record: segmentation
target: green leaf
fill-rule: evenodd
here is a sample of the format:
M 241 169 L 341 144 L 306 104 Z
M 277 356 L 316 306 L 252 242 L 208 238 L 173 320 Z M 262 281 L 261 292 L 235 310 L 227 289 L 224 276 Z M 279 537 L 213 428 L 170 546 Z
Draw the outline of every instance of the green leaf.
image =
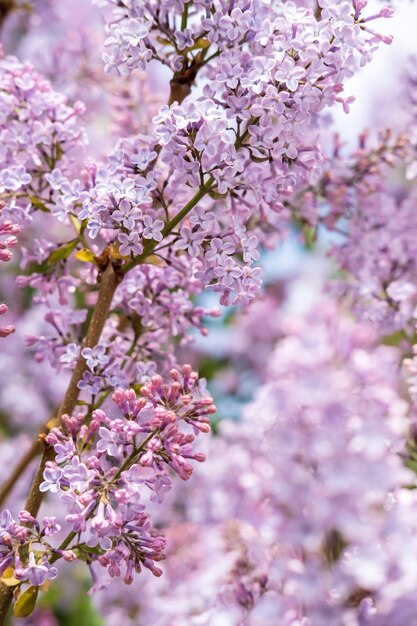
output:
M 14 568 L 9 566 L 10 567 L 7 567 L 0 579 L 5 585 L 10 586 L 14 586 L 19 585 L 21 581 L 20 581 L 14 577 Z
M 312 250 L 317 239 L 317 228 L 309 225 L 305 225 L 303 229 L 303 233 L 305 242 L 306 249 L 308 250 Z
M 84 543 L 74 547 L 73 551 L 76 553 L 78 559 L 89 562 L 91 559 L 91 555 L 102 555 L 105 551 L 99 546 L 91 547 Z
M 417 474 L 417 461 L 412 459 L 407 459 L 404 461 L 404 465 L 413 471 L 413 472 Z
M 384 345 L 391 346 L 397 346 L 404 340 L 405 336 L 403 331 L 397 331 L 389 335 L 387 335 L 382 338 L 382 342 Z
M 198 38 L 192 46 L 187 48 L 187 50 L 205 49 L 209 48 L 211 44 L 209 40 L 205 38 Z
M 199 364 L 199 370 L 200 378 L 204 378 L 208 380 L 211 380 L 223 369 L 228 366 L 228 360 L 225 358 L 208 358 L 202 360 Z
M 30 196 L 29 198 L 32 205 L 35 209 L 38 209 L 44 212 L 49 213 L 50 209 L 38 198 L 34 196 Z
M 77 233 L 80 234 L 81 230 L 81 225 L 78 219 L 73 215 L 69 214 L 69 218 L 73 225 Z
M 74 239 L 62 246 L 53 251 L 49 256 L 47 260 L 47 265 L 52 265 L 59 261 L 63 260 L 69 257 L 78 244 L 78 239 Z
M 71 602 L 66 602 L 67 592 L 66 585 L 61 585 L 59 580 L 54 583 L 48 591 L 41 596 L 38 601 L 41 606 L 47 608 L 53 612 L 56 617 L 56 623 L 62 626 L 78 626 L 82 625 L 91 626 L 104 626 L 104 621 L 93 606 L 91 599 L 86 593 L 91 585 L 90 579 L 86 580 L 82 579 L 82 583 L 81 588 L 74 589 L 71 596 Z
M 83 262 L 87 262 L 94 263 L 95 259 L 94 255 L 92 251 L 87 249 L 88 248 L 83 248 L 75 253 L 75 258 Z
M 16 617 L 28 617 L 33 611 L 35 607 L 38 594 L 39 588 L 34 586 L 30 586 L 19 596 L 15 603 L 13 608 L 13 612 Z

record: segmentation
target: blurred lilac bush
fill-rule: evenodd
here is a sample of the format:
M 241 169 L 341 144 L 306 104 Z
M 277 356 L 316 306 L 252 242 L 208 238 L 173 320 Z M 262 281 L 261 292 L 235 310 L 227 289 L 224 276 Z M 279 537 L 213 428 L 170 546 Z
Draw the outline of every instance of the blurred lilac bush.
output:
M 344 87 L 391 37 L 379 30 L 394 9 L 360 0 L 282 2 L 278 0 L 97 0 L 89 2 L 4 3 L 0 16 L 3 46 L 0 61 L 0 338 L 0 453 L 0 623 L 54 624 L 154 624 L 158 626 L 417 626 L 415 529 L 417 453 L 416 411 L 416 237 L 415 202 L 417 84 L 413 60 L 403 71 L 404 95 L 391 93 L 392 109 L 385 128 L 359 134 L 356 148 L 348 150 L 338 136 L 330 114 L 340 106 L 348 113 L 353 100 Z M 279 266 L 284 242 L 299 249 L 303 260 L 292 276 L 262 280 L 268 256 Z

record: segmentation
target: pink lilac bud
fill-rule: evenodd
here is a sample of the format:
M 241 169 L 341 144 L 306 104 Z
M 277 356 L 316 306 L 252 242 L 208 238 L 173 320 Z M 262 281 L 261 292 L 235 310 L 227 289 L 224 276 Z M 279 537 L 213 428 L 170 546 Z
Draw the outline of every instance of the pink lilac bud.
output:
M 37 521 L 29 512 L 24 510 L 19 513 L 18 518 L 19 520 L 22 524 L 27 523 L 33 524 L 39 526 L 38 522 Z
M 16 329 L 13 325 L 6 325 L 8 326 L 0 327 L 0 337 L 4 338 L 14 333 Z
M 20 226 L 8 220 L 4 220 L 2 214 L 3 214 L 4 204 L 0 202 L 0 261 L 7 262 L 11 261 L 13 255 L 9 248 L 17 246 L 17 238 L 13 235 L 20 234 Z M 15 327 L 12 325 L 7 325 L 5 326 L 0 326 L 0 338 L 4 338 L 15 332 Z M 0 315 L 7 313 L 8 307 L 4 304 L 0 304 Z M 1 239 L 4 235 L 8 235 L 5 239 Z
M 9 262 L 12 258 L 13 255 L 12 254 L 9 250 L 5 249 L 0 249 L 0 261 L 7 262 Z

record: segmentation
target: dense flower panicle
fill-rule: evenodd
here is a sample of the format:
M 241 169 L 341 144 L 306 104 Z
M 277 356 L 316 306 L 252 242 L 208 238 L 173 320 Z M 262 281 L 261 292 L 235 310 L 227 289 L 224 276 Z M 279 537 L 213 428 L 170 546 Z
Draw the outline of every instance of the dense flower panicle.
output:
M 43 437 L 49 461 L 42 466 L 43 480 L 33 485 L 57 512 L 39 520 L 23 509 L 15 520 L 7 508 L 0 516 L 0 575 L 19 592 L 28 585 L 38 588 L 57 576 L 56 560 L 84 561 L 91 570 L 94 592 L 110 581 L 96 579 L 100 566 L 116 584 L 101 603 L 109 623 L 195 626 L 340 626 L 404 626 L 415 607 L 415 500 L 410 458 L 406 403 L 397 395 L 399 353 L 388 347 L 376 347 L 378 334 L 400 330 L 410 340 L 416 314 L 414 190 L 399 194 L 384 182 L 389 169 L 406 155 L 407 177 L 413 180 L 416 136 L 382 134 L 380 145 L 370 148 L 364 135 L 350 160 L 342 156 L 337 138 L 333 156 L 324 156 L 320 136 L 329 108 L 340 103 L 347 113 L 352 98 L 343 95 L 345 81 L 370 60 L 380 43 L 391 41 L 373 30 L 373 20 L 392 16 L 388 7 L 367 15 L 367 0 L 281 2 L 273 0 L 94 0 L 105 11 L 104 78 L 97 63 L 101 48 L 95 9 L 85 7 L 86 22 L 48 0 L 28 20 L 28 31 L 16 44 L 18 52 L 31 49 L 37 23 L 53 58 L 37 60 L 54 87 L 29 64 L 0 54 L 0 203 L 0 261 L 9 262 L 22 225 L 30 225 L 31 240 L 22 247 L 20 287 L 27 287 L 39 311 L 26 339 L 38 364 L 49 361 L 58 375 L 42 385 L 42 408 L 60 416 Z M 261 248 L 272 248 L 291 231 L 295 221 L 308 234 L 322 226 L 344 238 L 333 243 L 331 253 L 346 272 L 336 289 L 353 300 L 356 315 L 374 321 L 374 329 L 348 320 L 339 308 L 324 301 L 308 316 L 283 322 L 270 300 L 249 312 L 218 378 L 225 388 L 245 387 L 246 398 L 260 380 L 262 387 L 240 423 L 225 421 L 203 452 L 194 450 L 196 436 L 208 433 L 215 404 L 191 366 L 178 367 L 182 348 L 192 345 L 194 330 L 206 335 L 205 318 L 219 316 L 219 310 L 202 306 L 199 297 L 206 289 L 216 292 L 222 305 L 251 303 L 261 288 Z M 168 104 L 146 80 L 151 61 L 161 62 L 172 74 Z M 86 107 L 74 99 L 85 96 L 92 139 L 108 128 L 116 138 L 110 152 L 100 138 L 85 157 L 86 135 L 79 123 Z M 142 591 L 121 592 L 117 582 L 128 584 L 144 569 Z M 416 387 L 416 358 L 405 360 L 413 400 Z M 63 406 L 56 389 L 67 375 L 72 377 Z M 167 579 L 156 588 L 155 580 L 168 551 Z M 204 462 L 207 450 L 212 458 L 192 482 L 193 462 Z M 0 338 L 14 332 L 13 326 L 0 326 Z M 238 372 L 249 363 L 250 370 L 245 381 Z M 178 491 L 172 489 L 174 475 L 181 477 Z M 105 290 L 108 275 L 118 288 Z M 271 345 L 280 337 L 278 345 L 270 360 Z M 0 317 L 9 309 L 0 303 Z
M 196 329 L 204 335 L 208 333 L 204 323 L 208 317 L 216 317 L 219 313 L 217 309 L 203 307 L 194 302 L 194 297 L 201 290 L 201 282 L 198 276 L 198 261 L 187 263 L 185 259 L 177 259 L 175 263 L 160 266 L 151 264 L 132 270 L 119 287 L 114 300 L 114 313 L 106 324 L 99 347 L 81 352 L 89 368 L 78 385 L 87 401 L 90 395 L 105 394 L 112 388 L 120 386 L 127 387 L 147 380 L 156 370 L 165 373 L 177 365 L 177 360 L 173 338 L 184 346 L 195 341 L 191 330 Z M 27 337 L 27 342 L 35 354 L 36 360 L 50 362 L 54 368 L 70 370 L 74 368 L 81 351 L 79 339 L 81 325 L 86 321 L 87 309 L 73 310 L 68 304 L 75 288 L 80 284 L 80 279 L 69 274 L 62 275 L 55 281 L 50 273 L 45 277 L 35 274 L 39 278 L 30 280 L 29 284 L 39 289 L 38 301 L 47 306 L 44 326 L 41 333 L 37 331 Z M 57 289 L 67 303 L 58 307 L 54 296 Z M 57 271 L 68 272 L 68 263 L 62 266 L 58 264 Z M 21 285 L 28 284 L 25 276 L 18 279 Z
M 168 383 L 157 375 L 141 388 L 139 396 L 132 390 L 118 389 L 114 392 L 111 416 L 98 408 L 85 424 L 85 414 L 63 417 L 63 428 L 52 428 L 46 441 L 55 448 L 56 460 L 47 463 L 39 490 L 60 498 L 62 508 L 67 512 L 61 525 L 55 517 L 45 517 L 41 524 L 26 511 L 20 512 L 18 524 L 7 510 L 3 511 L 0 521 L 0 575 L 10 568 L 16 580 L 38 586 L 57 576 L 58 570 L 52 565 L 59 557 L 70 562 L 76 558 L 105 567 L 110 577 L 123 577 L 125 583 L 130 584 L 135 573 L 145 567 L 158 577 L 162 572 L 156 564 L 165 556 L 165 538 L 154 530 L 148 509 L 149 500 L 160 504 L 172 485 L 171 470 L 187 481 L 193 471 L 190 461 L 204 462 L 206 455 L 194 451 L 193 444 L 196 434 L 209 432 L 209 417 L 215 410 L 212 400 L 200 388 L 197 374 L 186 364 L 179 370 L 171 370 Z M 68 528 L 74 533 L 58 547 L 50 538 Z
M 165 345 L 167 321 L 175 328 L 173 334 L 187 340 L 187 329 L 194 325 L 203 330 L 201 309 L 188 303 L 183 288 L 192 289 L 193 295 L 206 288 L 217 291 L 222 304 L 246 304 L 253 300 L 261 285 L 260 246 L 273 246 L 289 229 L 291 214 L 283 201 L 300 183 L 315 180 L 322 158 L 314 129 L 319 112 L 339 100 L 344 80 L 356 70 L 358 55 L 365 62 L 381 38 L 370 31 L 359 6 L 344 2 L 339 12 L 323 5 L 320 20 L 310 8 L 271 4 L 259 1 L 231 7 L 222 4 L 188 3 L 160 4 L 137 2 L 114 6 L 117 18 L 110 30 L 122 57 L 137 59 L 148 45 L 162 49 L 157 34 L 167 18 L 175 27 L 174 39 L 189 28 L 203 47 L 175 43 L 174 48 L 182 59 L 181 68 L 168 44 L 162 58 L 174 68 L 174 80 L 191 82 L 198 70 L 206 83 L 201 97 L 194 101 L 174 102 L 158 109 L 145 92 L 140 135 L 126 135 L 134 130 L 128 118 L 120 139 L 105 163 L 87 162 L 79 178 L 71 177 L 64 152 L 73 152 L 83 139 L 74 126 L 79 108 L 65 118 L 64 140 L 52 143 L 54 154 L 48 154 L 41 192 L 33 193 L 33 208 L 51 212 L 60 222 L 74 226 L 77 236 L 61 246 L 39 237 L 33 250 L 24 249 L 23 267 L 36 270 L 18 279 L 20 285 L 37 289 L 36 302 L 48 307 L 45 318 L 53 333 L 27 339 L 39 360 L 49 359 L 54 367 L 73 367 L 87 308 L 71 311 L 72 297 L 84 280 L 94 283 L 98 268 L 80 269 L 73 256 L 84 255 L 94 265 L 107 253 L 120 264 L 142 266 L 128 273 L 129 289 L 136 296 L 121 303 L 127 315 L 134 306 L 141 332 L 133 331 L 138 350 L 142 350 L 140 371 L 150 372 L 159 346 Z M 89 368 L 79 385 L 84 393 L 95 395 L 111 386 L 134 384 L 132 358 L 125 362 L 122 349 L 132 339 L 113 332 L 112 339 L 118 334 L 114 357 L 102 368 Z M 139 297 L 141 288 L 154 274 L 168 289 L 156 293 L 159 300 Z M 166 318 L 158 330 L 143 333 L 148 309 L 156 322 L 157 312 Z M 151 253 L 158 269 L 143 269 Z M 58 106 L 69 109 L 63 99 Z M 185 306 L 186 316 L 177 313 Z
M 166 38 L 167 55 L 162 57 L 185 81 L 188 60 L 196 72 L 203 67 L 210 45 L 215 47 L 216 65 L 207 64 L 202 73 L 209 81 L 202 97 L 193 102 L 162 107 L 154 119 L 154 134 L 119 142 L 105 166 L 91 168 L 86 190 L 73 197 L 82 207 L 75 211 L 79 220 L 88 220 L 87 229 L 91 238 L 115 236 L 114 243 L 124 257 L 139 257 L 150 249 L 158 250 L 158 243 L 169 236 L 178 255 L 184 254 L 202 261 L 201 274 L 203 284 L 219 292 L 221 303 L 246 303 L 252 300 L 260 285 L 260 269 L 252 265 L 259 259 L 258 244 L 269 244 L 287 228 L 288 215 L 281 201 L 300 180 L 311 179 L 321 158 L 316 138 L 305 133 L 321 110 L 339 100 L 344 79 L 352 74 L 357 65 L 356 52 L 366 61 L 380 38 L 369 29 L 359 6 L 344 2 L 338 11 L 323 5 L 321 21 L 309 10 L 292 5 L 275 7 L 263 2 L 254 2 L 231 8 L 203 3 L 128 3 L 98 2 L 113 5 L 116 18 L 106 44 L 117 57 L 117 67 L 136 67 L 158 54 L 161 45 L 157 34 L 160 30 Z M 192 32 L 191 41 L 205 41 L 200 61 L 186 59 L 192 44 L 183 46 L 175 40 L 179 23 L 175 27 L 171 39 L 164 22 L 172 16 L 172 24 L 181 16 L 181 32 L 189 18 Z M 183 206 L 187 206 L 192 203 L 179 227 L 175 230 Z M 188 187 L 197 191 L 193 197 Z M 170 51 L 170 40 L 176 52 Z M 63 206 L 58 211 L 69 210 Z
M 191 3 L 181 0 L 174 2 L 170 0 L 141 0 L 117 2 L 113 0 L 95 0 L 95 5 L 112 7 L 113 18 L 107 27 L 106 51 L 103 55 L 107 72 L 119 75 L 128 73 L 137 68 L 144 69 L 150 60 L 157 59 L 170 67 L 173 72 L 179 72 L 185 68 L 190 71 L 215 53 L 220 54 L 242 50 L 256 53 L 258 44 L 265 46 L 274 36 L 274 26 L 281 26 L 281 36 L 278 43 L 280 52 L 290 48 L 299 51 L 307 40 L 310 45 L 315 44 L 314 35 L 319 36 L 317 43 L 332 61 L 343 53 L 348 59 L 356 48 L 363 62 L 369 59 L 374 42 L 384 39 L 369 28 L 367 22 L 378 17 L 392 17 L 392 9 L 383 9 L 376 15 L 365 17 L 361 13 L 367 2 L 359 3 L 346 0 L 335 5 L 327 0 L 320 1 L 321 13 L 318 27 L 313 28 L 318 21 L 310 8 L 298 7 L 292 2 L 283 7 L 281 3 L 262 0 L 240 0 L 233 3 L 197 0 Z M 343 50 L 328 45 L 326 28 L 330 26 L 343 42 Z M 300 30 L 291 35 L 297 46 L 287 46 L 285 28 L 287 20 Z M 287 71 L 288 83 L 292 88 L 303 75 L 302 69 Z M 226 79 L 236 86 L 241 74 L 226 70 Z M 223 59 L 221 55 L 217 62 L 220 66 Z
M 204 325 L 205 318 L 218 316 L 218 310 L 205 308 L 193 302 L 193 296 L 199 292 L 200 282 L 196 276 L 196 263 L 186 263 L 180 258 L 175 264 L 162 267 L 150 264 L 133 270 L 120 285 L 115 297 L 114 308 L 123 313 L 106 324 L 100 344 L 93 349 L 80 350 L 76 332 L 64 324 L 65 318 L 55 315 L 49 320 L 54 321 L 60 331 L 57 337 L 33 339 L 33 347 L 52 362 L 66 369 L 73 369 L 80 354 L 85 358 L 88 369 L 78 386 L 86 394 L 106 394 L 108 389 L 120 386 L 126 387 L 147 381 L 157 371 L 165 375 L 178 364 L 172 339 L 177 339 L 183 347 L 195 341 L 190 331 L 195 328 L 204 335 L 208 333 Z M 117 320 L 133 319 L 133 328 L 122 329 Z
M 269 379 L 248 411 L 245 427 L 249 436 L 254 437 L 253 417 L 257 415 L 256 428 L 263 433 L 253 445 L 270 461 L 264 471 L 275 479 L 263 482 L 261 476 L 252 478 L 258 481 L 259 497 L 265 501 L 265 527 L 272 530 L 278 549 L 270 564 L 268 585 L 283 595 L 280 610 L 284 624 L 292 623 L 290 617 L 309 620 L 313 623 L 341 624 L 353 613 L 349 599 L 356 595 L 372 598 L 374 603 L 382 608 L 413 588 L 416 577 L 407 553 L 416 548 L 412 539 L 412 519 L 415 509 L 414 497 L 400 488 L 413 481 L 412 474 L 403 468 L 401 456 L 407 431 L 406 404 L 396 393 L 396 352 L 389 348 L 371 348 L 375 335 L 369 327 L 358 326 L 342 318 L 338 309 L 329 303 L 322 305 L 320 315 L 310 315 L 304 320 L 291 320 L 288 325 L 288 337 L 279 343 L 269 367 Z M 409 537 L 407 551 L 401 551 L 402 538 Z
M 184 480 L 188 480 L 192 472 L 190 461 L 204 462 L 206 455 L 194 451 L 193 444 L 196 434 L 210 432 L 209 417 L 215 410 L 212 399 L 200 393 L 197 374 L 187 364 L 179 370 L 171 370 L 168 384 L 157 374 L 141 387 L 139 397 L 134 390 L 117 389 L 111 398 L 119 413 L 111 417 L 100 409 L 94 410 L 89 421 L 85 423 L 85 415 L 63 416 L 64 428 L 52 428 L 46 440 L 56 451 L 55 461 L 47 463 L 40 491 L 58 494 L 63 505 L 68 510 L 65 520 L 74 533 L 81 533 L 74 553 L 80 558 L 98 562 L 107 569 L 110 577 L 120 577 L 123 567 L 125 583 L 131 583 L 134 571 L 140 572 L 143 566 L 158 576 L 162 573 L 155 563 L 164 558 L 165 539 L 154 530 L 145 506 L 147 499 L 160 503 L 172 485 L 171 469 Z
M 71 172 L 71 155 L 74 157 L 86 141 L 82 130 L 78 125 L 78 119 L 85 109 L 79 101 L 71 108 L 67 103 L 65 97 L 54 91 L 46 80 L 36 72 L 29 63 L 22 63 L 12 56 L 4 56 L 1 51 L 0 67 L 1 107 L 0 126 L 1 148 L 0 155 L 0 196 L 7 205 L 7 215 L 20 224 L 28 221 L 30 210 L 46 210 L 53 205 L 53 195 L 68 196 L 69 190 L 60 186 L 58 179 L 52 187 L 53 193 L 45 195 L 45 181 L 59 162 L 60 171 Z
M 329 254 L 344 271 L 343 275 L 330 282 L 329 287 L 335 297 L 344 298 L 352 307 L 356 315 L 377 325 L 382 333 L 387 334 L 403 329 L 412 333 L 417 301 L 414 274 L 416 249 L 413 234 L 415 227 L 415 189 L 411 187 L 399 193 L 398 185 L 392 182 L 393 173 L 413 158 L 414 150 L 409 136 L 402 130 L 393 132 L 388 130 L 380 133 L 377 142 L 371 140 L 366 131 L 360 135 L 358 148 L 351 154 L 345 154 L 338 135 L 334 137 L 333 153 L 326 158 L 321 176 L 315 185 L 297 189 L 289 204 L 300 224 L 311 231 L 330 234 Z
M 86 142 L 86 136 L 78 121 L 85 108 L 79 101 L 70 107 L 65 97 L 53 90 L 49 82 L 34 70 L 30 63 L 23 63 L 13 56 L 4 56 L 1 51 L 0 64 L 0 82 L 2 103 L 0 121 L 0 135 L 2 139 L 2 147 L 0 157 L 0 200 L 4 203 L 3 218 L 19 227 L 32 223 L 33 214 L 38 212 L 39 232 L 44 236 L 46 231 L 50 239 L 36 238 L 32 250 L 22 247 L 21 267 L 25 268 L 30 265 L 44 265 L 56 247 L 51 226 L 51 215 L 62 221 L 66 215 L 65 211 L 57 210 L 57 197 L 63 205 L 73 202 L 74 196 L 69 177 L 73 174 Z M 52 265 L 46 273 L 37 271 L 20 279 L 20 286 L 31 286 L 39 290 L 39 295 L 34 297 L 35 302 L 45 301 L 57 293 L 60 306 L 69 304 L 68 294 L 72 292 L 76 283 L 65 270 L 54 273 Z M 67 311 L 66 326 L 82 322 L 76 312 Z M 45 352 L 48 343 L 45 337 L 40 337 L 38 341 L 43 344 Z M 46 321 L 53 324 L 51 314 L 45 316 Z M 38 360 L 45 358 L 41 351 L 37 351 Z M 38 233 L 36 224 L 33 233 Z M 57 315 L 62 319 L 62 311 Z
M 358 210 L 352 214 L 349 225 L 349 242 L 332 247 L 332 255 L 344 270 L 348 271 L 350 275 L 345 281 L 338 281 L 334 288 L 338 293 L 354 299 L 356 313 L 361 317 L 378 324 L 386 334 L 403 329 L 411 332 L 415 322 L 417 299 L 417 288 L 414 277 L 415 271 L 416 246 L 413 232 L 416 227 L 415 210 L 416 194 L 412 191 L 409 196 L 398 201 L 393 194 L 385 192 L 370 195 L 366 194 L 358 198 Z M 361 242 L 356 239 L 360 232 Z M 366 205 L 366 216 L 363 209 Z

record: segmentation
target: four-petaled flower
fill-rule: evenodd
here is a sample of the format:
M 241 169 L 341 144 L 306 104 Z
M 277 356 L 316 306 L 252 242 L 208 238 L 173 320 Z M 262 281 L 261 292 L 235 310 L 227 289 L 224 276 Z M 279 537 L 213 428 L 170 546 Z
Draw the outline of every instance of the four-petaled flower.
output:
M 143 233 L 143 237 L 147 239 L 152 239 L 159 242 L 163 239 L 162 231 L 165 225 L 163 221 L 159 219 L 153 220 L 151 216 L 146 215 L 143 220 L 143 224 L 144 228 Z
M 109 363 L 109 358 L 106 353 L 107 348 L 104 344 L 99 344 L 93 348 L 84 348 L 81 353 L 84 358 L 86 362 L 88 367 L 93 371 L 97 368 L 102 368 Z

